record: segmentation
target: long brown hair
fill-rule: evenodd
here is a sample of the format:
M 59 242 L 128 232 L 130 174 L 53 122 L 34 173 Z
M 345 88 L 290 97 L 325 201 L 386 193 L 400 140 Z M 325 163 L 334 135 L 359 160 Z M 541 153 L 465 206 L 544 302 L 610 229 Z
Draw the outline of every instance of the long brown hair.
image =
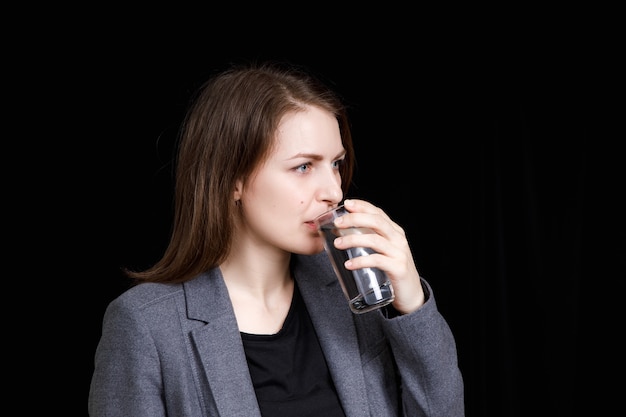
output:
M 269 155 L 279 123 L 286 113 L 301 110 L 305 104 L 316 106 L 333 113 L 338 120 L 343 145 L 346 151 L 345 163 L 341 167 L 342 187 L 345 195 L 352 180 L 354 165 L 354 152 L 346 107 L 338 95 L 317 77 L 302 67 L 282 62 L 265 62 L 257 64 L 235 65 L 208 80 L 199 88 L 181 125 L 176 163 L 173 225 L 169 243 L 162 258 L 146 271 L 125 271 L 136 282 L 184 282 L 221 263 L 229 252 L 237 209 L 233 198 L 236 182 L 240 178 L 245 183 L 254 171 Z

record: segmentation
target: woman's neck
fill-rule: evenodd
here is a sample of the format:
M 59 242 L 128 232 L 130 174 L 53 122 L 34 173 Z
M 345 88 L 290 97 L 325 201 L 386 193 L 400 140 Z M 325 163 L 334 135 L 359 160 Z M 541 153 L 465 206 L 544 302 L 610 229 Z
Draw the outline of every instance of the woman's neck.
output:
M 262 257 L 246 255 L 246 252 L 237 252 L 236 256 L 229 256 L 227 260 L 219 266 L 229 293 L 240 331 L 255 334 L 274 334 L 280 330 L 289 310 L 293 294 L 294 282 L 290 272 L 288 254 L 282 258 L 268 256 Z

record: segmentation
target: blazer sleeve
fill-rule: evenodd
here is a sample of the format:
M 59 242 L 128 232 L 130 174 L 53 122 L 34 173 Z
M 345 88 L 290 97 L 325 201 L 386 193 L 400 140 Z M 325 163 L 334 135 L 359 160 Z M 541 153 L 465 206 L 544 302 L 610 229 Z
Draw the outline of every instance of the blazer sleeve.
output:
M 428 295 L 428 299 L 422 307 L 413 313 L 394 317 L 386 321 L 384 328 L 391 345 L 402 383 L 402 404 L 405 416 L 452 417 L 464 417 L 464 384 L 458 364 L 456 343 L 449 325 L 438 310 L 431 287 L 426 281 L 422 280 L 425 291 Z
M 88 401 L 88 409 L 90 417 L 123 417 L 158 417 L 167 415 L 163 402 L 160 370 L 162 366 L 159 361 L 155 346 L 147 326 L 143 322 L 142 311 L 121 297 L 110 303 L 104 315 L 101 339 L 96 349 L 94 366 Z

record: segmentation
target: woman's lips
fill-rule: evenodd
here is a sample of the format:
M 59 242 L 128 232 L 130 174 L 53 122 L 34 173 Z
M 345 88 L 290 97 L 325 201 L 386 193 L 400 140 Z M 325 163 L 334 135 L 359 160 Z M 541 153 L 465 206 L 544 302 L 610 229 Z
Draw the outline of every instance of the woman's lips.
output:
M 316 224 L 312 221 L 310 221 L 305 222 L 305 223 L 310 230 L 317 232 L 317 228 Z

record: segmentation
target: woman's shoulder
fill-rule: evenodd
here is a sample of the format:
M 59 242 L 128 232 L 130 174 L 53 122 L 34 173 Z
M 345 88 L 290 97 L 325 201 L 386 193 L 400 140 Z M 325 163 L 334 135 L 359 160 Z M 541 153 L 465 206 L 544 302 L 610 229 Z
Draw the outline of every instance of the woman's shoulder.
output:
M 203 304 L 203 300 L 218 297 L 226 291 L 219 291 L 224 286 L 222 281 L 216 278 L 220 278 L 219 270 L 216 268 L 199 275 L 188 281 L 180 283 L 142 282 L 127 289 L 109 303 L 108 310 L 124 311 L 128 313 L 142 311 L 157 314 L 161 311 L 176 310 L 189 303 L 193 305 Z
M 110 308 L 139 309 L 165 301 L 182 293 L 183 289 L 182 284 L 158 283 L 147 282 L 137 284 L 127 289 L 110 302 Z

